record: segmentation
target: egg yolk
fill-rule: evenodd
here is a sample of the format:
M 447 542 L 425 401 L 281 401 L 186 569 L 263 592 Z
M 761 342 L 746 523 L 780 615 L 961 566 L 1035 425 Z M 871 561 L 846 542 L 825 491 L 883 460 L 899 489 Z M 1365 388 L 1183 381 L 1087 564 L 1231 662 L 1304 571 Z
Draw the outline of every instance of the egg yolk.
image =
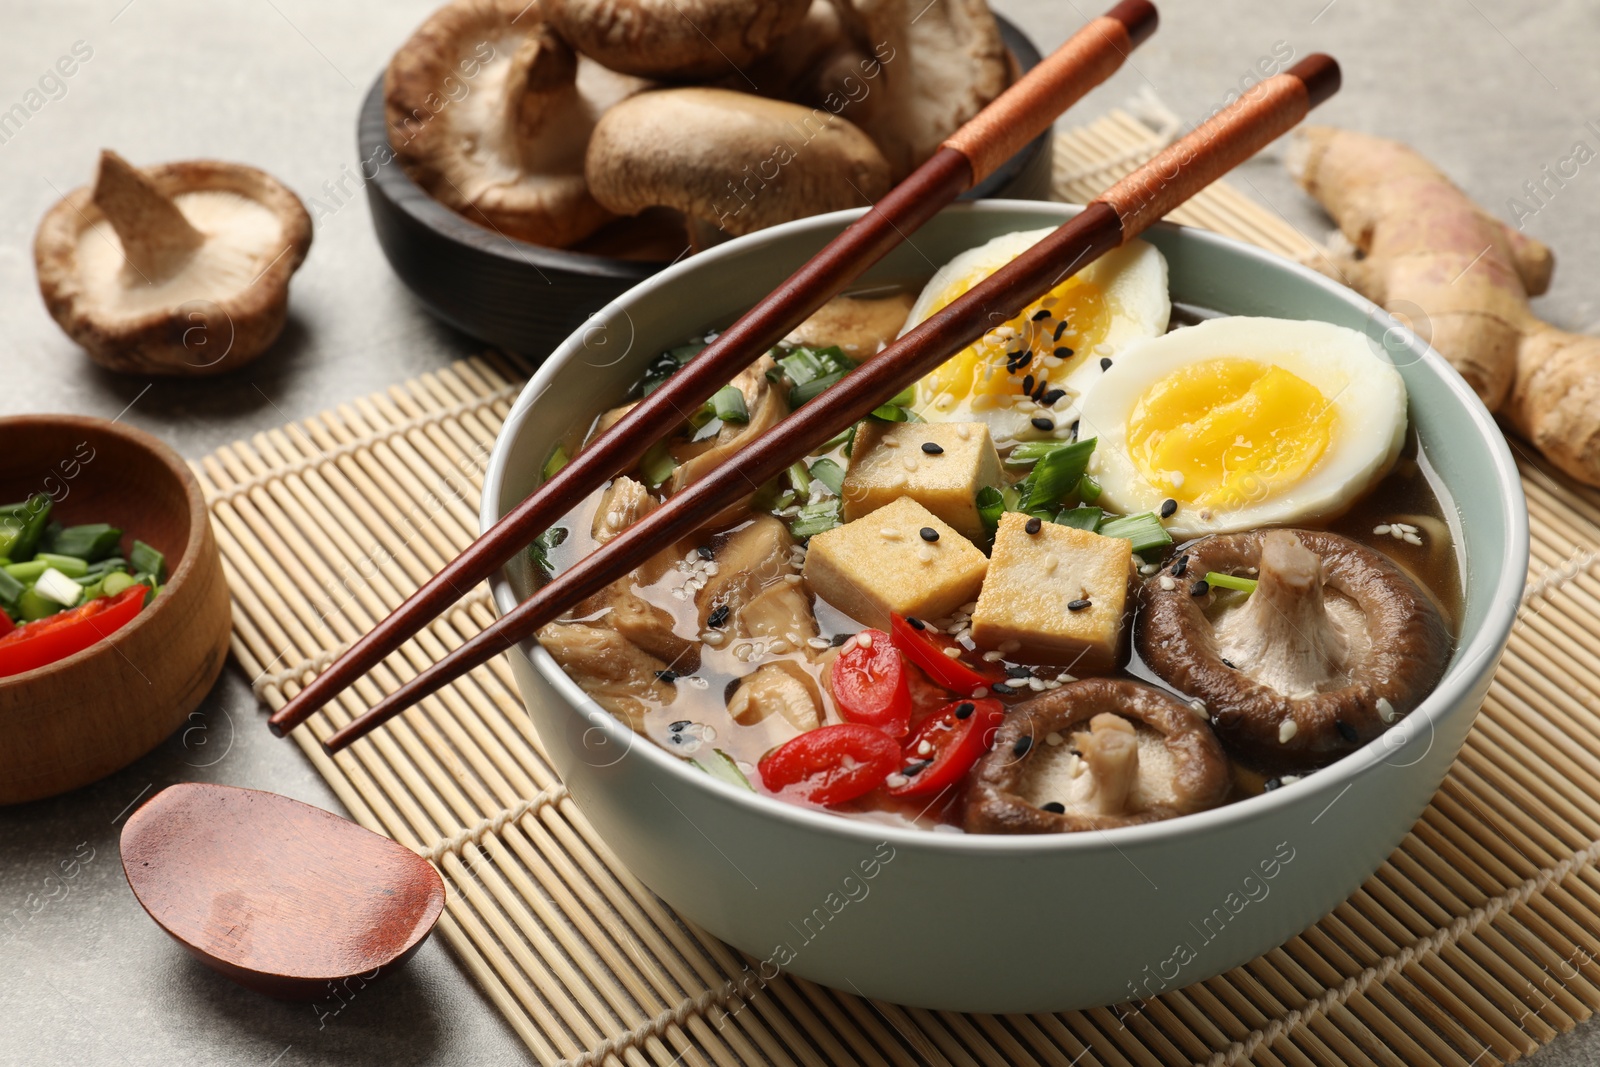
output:
M 1140 397 L 1129 420 L 1127 438 L 1132 460 L 1148 482 L 1176 500 L 1194 505 L 1233 508 L 1261 500 L 1296 482 L 1316 465 L 1334 436 L 1336 419 L 1335 405 L 1317 387 L 1281 367 L 1241 358 L 1223 358 L 1183 367 L 1161 378 Z
M 1021 396 L 1023 379 L 1031 377 L 1036 386 L 1054 376 L 1063 376 L 1107 336 L 1112 316 L 1107 299 L 1099 287 L 1076 276 L 1064 281 L 1007 323 L 962 350 L 922 380 L 924 395 L 937 407 L 943 398 L 988 398 L 972 406 L 974 411 L 994 406 L 1001 396 Z M 951 285 L 939 296 L 930 316 L 987 278 L 989 272 L 974 272 Z M 1056 368 L 1046 368 L 1041 360 L 1052 355 L 1065 361 Z

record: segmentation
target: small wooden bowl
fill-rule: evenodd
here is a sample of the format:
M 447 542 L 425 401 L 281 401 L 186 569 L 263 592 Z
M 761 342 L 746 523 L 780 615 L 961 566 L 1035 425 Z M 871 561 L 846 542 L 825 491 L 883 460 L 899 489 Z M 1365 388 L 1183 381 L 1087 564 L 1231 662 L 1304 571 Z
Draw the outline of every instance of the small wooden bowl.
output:
M 628 259 L 544 247 L 508 237 L 468 220 L 427 195 L 394 160 L 384 113 L 384 76 L 380 74 L 363 103 L 358 122 L 360 171 L 379 244 L 395 273 L 433 314 L 471 337 L 539 360 L 614 298 L 669 265 L 664 261 Z M 1051 134 L 1047 130 L 962 198 L 1048 199 L 1052 169 Z M 997 17 L 1000 33 L 1018 75 L 1040 63 L 1040 53 L 1027 36 L 1007 19 Z
M 151 435 L 104 419 L 60 415 L 0 418 L 0 502 L 18 501 L 42 491 L 55 501 L 52 518 L 67 525 L 106 522 L 124 530 L 124 551 L 135 537 L 164 553 L 169 577 L 161 594 L 131 622 L 89 649 L 32 671 L 0 680 L 0 805 L 55 795 L 98 780 L 150 751 L 184 722 L 216 680 L 229 650 L 231 602 L 199 483 L 179 456 Z

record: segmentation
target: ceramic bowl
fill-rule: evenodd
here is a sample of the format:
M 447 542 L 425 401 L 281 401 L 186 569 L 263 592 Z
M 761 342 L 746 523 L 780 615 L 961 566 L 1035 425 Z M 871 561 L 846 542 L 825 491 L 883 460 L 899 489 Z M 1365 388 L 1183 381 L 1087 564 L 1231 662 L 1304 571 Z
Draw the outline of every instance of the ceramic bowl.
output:
M 394 272 L 434 315 L 476 339 L 535 358 L 542 358 L 592 314 L 631 287 L 666 267 L 667 263 L 553 249 L 513 239 L 464 218 L 431 198 L 392 160 L 380 75 L 363 102 L 358 125 L 361 175 L 378 241 Z M 967 197 L 1047 198 L 1051 176 L 1050 132 L 1045 132 L 968 193 Z M 1035 45 L 1013 24 L 999 17 L 1000 33 L 1019 73 L 1032 69 L 1042 58 Z
M 531 641 L 512 654 L 513 667 L 540 736 L 585 816 L 630 870 L 684 917 L 760 961 L 742 981 L 750 985 L 782 969 L 846 992 L 929 1008 L 1002 1013 L 1064 1010 L 1146 997 L 1218 974 L 1279 945 L 1337 906 L 1377 868 L 1425 809 L 1469 730 L 1508 636 L 1527 569 L 1526 506 L 1509 450 L 1490 415 L 1446 362 L 1368 300 L 1300 266 L 1240 242 L 1196 229 L 1161 224 L 1145 235 L 1167 256 L 1173 300 L 1217 312 L 1325 320 L 1365 332 L 1402 372 L 1424 451 L 1455 502 L 1450 522 L 1461 551 L 1465 597 L 1459 639 L 1446 674 L 1430 698 L 1381 738 L 1315 774 L 1259 797 L 1180 819 L 1102 833 L 1027 837 L 978 836 L 896 829 L 795 806 L 720 783 L 639 737 L 596 705 Z M 598 326 L 566 340 L 530 382 L 500 435 L 486 479 L 481 520 L 486 526 L 536 485 L 544 457 L 569 425 L 617 403 L 656 353 L 697 331 L 733 320 L 855 216 L 841 213 L 793 223 L 730 243 L 642 283 L 597 316 Z M 867 274 L 863 284 L 920 281 L 936 265 L 1003 232 L 1057 225 L 1078 209 L 1066 205 L 993 201 L 948 208 Z M 502 612 L 528 591 L 528 574 L 510 569 L 497 578 L 493 593 Z
M 110 774 L 150 751 L 183 724 L 209 690 L 227 658 L 231 625 L 230 598 L 200 485 L 180 456 L 149 434 L 118 423 L 64 414 L 0 418 L 0 501 L 16 501 L 43 492 L 55 501 L 51 517 L 68 525 L 105 522 L 124 530 L 124 548 L 135 537 L 164 553 L 169 578 L 161 593 L 133 620 L 96 645 L 57 662 L 0 681 L 0 805 L 32 800 L 71 790 Z

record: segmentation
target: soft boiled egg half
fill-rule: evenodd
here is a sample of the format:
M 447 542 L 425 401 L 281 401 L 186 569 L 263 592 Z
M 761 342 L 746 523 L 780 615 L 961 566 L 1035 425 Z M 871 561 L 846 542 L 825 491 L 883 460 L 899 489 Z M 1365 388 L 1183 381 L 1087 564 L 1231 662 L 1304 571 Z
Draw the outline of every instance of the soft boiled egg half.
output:
M 1170 498 L 1179 506 L 1164 524 L 1175 537 L 1242 530 L 1336 515 L 1388 473 L 1402 447 L 1406 426 L 1406 390 L 1399 374 L 1358 331 L 1326 323 L 1240 316 L 1212 319 L 1145 342 L 1107 371 L 1084 399 L 1080 436 L 1099 439 L 1089 466 L 1102 488 L 1101 506 L 1124 514 L 1158 510 Z
M 1136 240 L 1109 253 L 1048 292 L 1011 321 L 996 328 L 918 382 L 914 410 L 927 421 L 986 422 L 1000 448 L 1021 440 L 1070 436 L 1081 396 L 1103 375 L 1102 360 L 1116 361 L 1130 343 L 1164 334 L 1171 312 L 1165 259 L 1152 245 Z M 1005 234 L 955 257 L 932 277 L 913 306 L 905 327 L 909 330 L 973 288 L 1053 230 L 1045 229 Z

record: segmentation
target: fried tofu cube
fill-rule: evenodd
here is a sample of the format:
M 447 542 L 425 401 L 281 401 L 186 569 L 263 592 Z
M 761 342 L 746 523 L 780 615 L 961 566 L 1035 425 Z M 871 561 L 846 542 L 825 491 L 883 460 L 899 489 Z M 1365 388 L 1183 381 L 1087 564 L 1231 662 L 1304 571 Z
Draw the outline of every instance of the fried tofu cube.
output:
M 977 646 L 1003 651 L 1009 660 L 1065 666 L 1077 674 L 1103 673 L 1115 668 L 1119 660 L 1133 569 L 1131 542 L 1049 522 L 1041 523 L 1036 533 L 1028 533 L 1029 515 L 1005 513 L 997 531 L 988 571 L 972 619 L 972 637 Z
M 1000 459 L 985 423 L 884 423 L 869 419 L 858 426 L 842 491 L 844 519 L 848 522 L 861 518 L 905 496 L 915 500 L 970 540 L 979 543 L 986 538 L 975 497 L 983 485 L 1002 485 Z
M 874 628 L 888 630 L 890 613 L 934 619 L 945 617 L 977 596 L 989 564 L 984 554 L 956 530 L 913 499 L 902 497 L 862 518 L 817 535 L 810 540 L 803 576 L 817 595 L 847 615 Z M 938 535 L 930 542 L 923 535 L 925 529 Z

